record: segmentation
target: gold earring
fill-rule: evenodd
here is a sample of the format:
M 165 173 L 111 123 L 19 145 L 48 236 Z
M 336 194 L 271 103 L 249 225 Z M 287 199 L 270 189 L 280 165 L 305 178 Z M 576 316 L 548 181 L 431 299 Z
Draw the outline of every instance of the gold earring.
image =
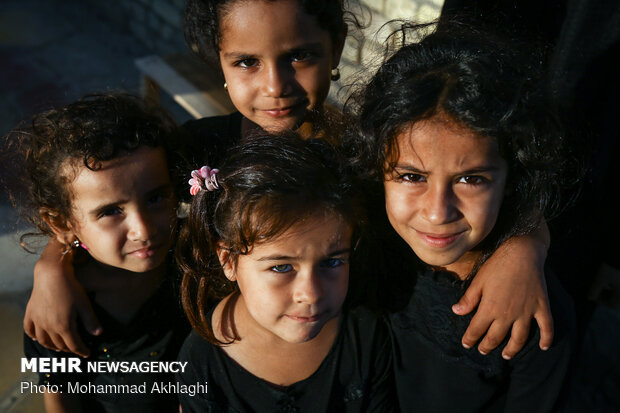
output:
M 340 72 L 338 67 L 337 67 L 331 70 L 331 79 L 332 81 L 336 81 L 340 79 Z
M 228 89 L 226 81 L 223 86 L 225 90 L 229 90 Z

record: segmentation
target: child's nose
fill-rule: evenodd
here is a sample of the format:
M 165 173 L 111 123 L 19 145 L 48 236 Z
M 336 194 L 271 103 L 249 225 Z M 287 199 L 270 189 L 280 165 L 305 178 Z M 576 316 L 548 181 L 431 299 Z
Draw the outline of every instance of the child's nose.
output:
M 155 231 L 155 227 L 148 214 L 139 212 L 132 215 L 130 220 L 129 227 L 128 238 L 133 241 L 146 241 L 152 238 Z
M 435 225 L 439 225 L 449 223 L 457 219 L 459 214 L 454 194 L 450 185 L 437 185 L 429 187 L 429 188 L 422 200 L 423 204 L 422 207 L 424 218 L 429 222 Z
M 263 85 L 263 89 L 265 96 L 277 98 L 287 96 L 291 90 L 291 84 L 294 74 L 291 67 L 277 62 L 267 64 L 263 72 L 263 76 L 261 80 Z
M 298 272 L 295 287 L 294 300 L 299 303 L 308 304 L 315 304 L 322 298 L 324 293 L 321 281 L 321 275 L 319 270 L 312 268 L 304 273 Z

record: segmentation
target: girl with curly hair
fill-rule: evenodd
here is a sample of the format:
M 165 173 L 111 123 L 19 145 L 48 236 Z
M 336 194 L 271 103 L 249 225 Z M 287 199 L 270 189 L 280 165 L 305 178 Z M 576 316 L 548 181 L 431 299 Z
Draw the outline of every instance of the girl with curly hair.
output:
M 403 254 L 417 257 L 422 263 L 417 270 L 398 268 L 388 281 L 395 286 L 389 297 L 398 304 L 389 317 L 392 328 L 396 385 L 402 411 L 447 412 L 550 412 L 556 405 L 568 368 L 574 331 L 574 317 L 570 300 L 555 278 L 548 272 L 547 283 L 555 325 L 555 339 L 546 353 L 538 347 L 539 329 L 532 329 L 521 353 L 512 358 L 503 353 L 503 345 L 485 356 L 461 346 L 461 337 L 470 320 L 457 317 L 447 309 L 476 277 L 481 265 L 503 244 L 514 237 L 530 233 L 539 227 L 543 216 L 551 218 L 560 206 L 560 190 L 567 180 L 571 162 L 554 116 L 538 82 L 538 68 L 519 49 L 485 34 L 459 26 L 424 35 L 429 26 L 405 26 L 398 34 L 405 39 L 418 38 L 417 42 L 404 45 L 386 60 L 362 93 L 359 111 L 362 134 L 354 142 L 362 163 L 371 171 L 370 181 L 383 185 L 381 198 L 391 230 L 387 235 L 407 244 Z
M 37 114 L 31 122 L 8 134 L 8 142 L 19 160 L 22 191 L 15 194 L 26 217 L 39 231 L 28 235 L 41 235 L 53 238 L 74 256 L 75 276 L 106 330 L 98 336 L 88 337 L 89 361 L 164 362 L 174 361 L 189 330 L 173 288 L 175 270 L 170 252 L 175 234 L 177 202 L 168 167 L 170 157 L 169 142 L 176 134 L 175 124 L 156 109 L 150 108 L 139 98 L 121 94 L 109 94 L 88 97 L 59 109 Z M 170 412 L 178 409 L 177 395 L 151 392 L 150 387 L 157 382 L 175 380 L 171 374 L 126 373 L 94 373 L 87 371 L 86 362 L 81 362 L 81 372 L 40 374 L 40 383 L 55 386 L 61 392 L 45 392 L 44 399 L 47 412 L 118 411 Z M 148 392 L 101 392 L 71 393 L 67 385 L 75 382 L 90 386 L 124 385 L 128 388 L 143 386 Z M 30 338 L 25 337 L 25 353 L 30 358 L 67 358 L 75 355 L 49 350 Z

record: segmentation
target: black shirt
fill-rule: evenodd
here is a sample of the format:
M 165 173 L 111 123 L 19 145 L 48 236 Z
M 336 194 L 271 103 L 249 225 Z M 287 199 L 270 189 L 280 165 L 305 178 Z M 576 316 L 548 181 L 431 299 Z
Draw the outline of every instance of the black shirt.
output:
M 534 326 L 525 347 L 510 362 L 501 358 L 501 352 L 506 342 L 484 357 L 474 348 L 467 350 L 461 346 L 461 338 L 473 316 L 458 316 L 451 312 L 451 305 L 457 302 L 464 292 L 464 282 L 455 279 L 452 273 L 424 269 L 417 274 L 413 293 L 407 306 L 389 316 L 392 329 L 394 367 L 399 403 L 403 412 L 445 413 L 490 412 L 502 412 L 527 413 L 552 411 L 564 382 L 569 364 L 574 335 L 574 315 L 571 301 L 554 277 L 547 276 L 548 289 L 555 329 L 553 346 L 547 351 L 539 350 L 539 331 Z
M 187 137 L 189 141 L 184 151 L 195 165 L 197 169 L 206 164 L 213 168 L 217 168 L 223 159 L 229 148 L 240 142 L 242 137 L 241 133 L 243 116 L 239 112 L 235 112 L 228 115 L 211 117 L 188 121 L 183 125 L 183 129 L 187 132 Z
M 67 393 L 67 382 L 97 385 L 145 385 L 146 393 L 130 394 L 114 390 L 104 393 L 79 393 L 84 412 L 125 412 L 130 413 L 145 412 L 178 412 L 178 399 L 176 394 L 151 392 L 154 382 L 174 383 L 174 375 L 170 373 L 88 373 L 86 367 L 88 361 L 175 361 L 183 341 L 189 332 L 189 326 L 181 309 L 172 280 L 167 279 L 140 308 L 129 324 L 121 324 L 104 309 L 91 299 L 95 313 L 104 328 L 104 332 L 100 336 L 82 335 L 92 351 L 90 357 L 82 360 L 80 366 L 83 373 L 68 373 L 40 374 L 40 384 L 62 385 L 62 392 Z M 76 354 L 51 351 L 24 335 L 24 353 L 29 358 L 58 358 L 77 357 Z
M 187 370 L 176 378 L 184 385 L 208 382 L 208 393 L 191 396 L 180 394 L 183 413 L 198 412 L 266 412 L 270 413 L 285 412 L 382 412 L 393 411 L 394 401 L 389 337 L 385 323 L 368 311 L 359 309 L 344 315 L 338 335 L 330 351 L 319 367 L 310 377 L 286 387 L 275 386 L 251 374 L 226 355 L 222 349 L 207 342 L 195 332 L 191 333 L 180 352 L 179 361 L 189 361 Z

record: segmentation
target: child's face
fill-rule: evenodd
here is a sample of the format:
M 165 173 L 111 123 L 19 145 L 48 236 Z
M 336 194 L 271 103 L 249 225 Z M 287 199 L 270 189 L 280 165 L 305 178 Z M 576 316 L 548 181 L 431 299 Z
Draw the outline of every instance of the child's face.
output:
M 76 178 L 69 184 L 72 197 L 72 218 L 70 222 L 70 230 L 88 249 L 89 254 L 98 261 L 107 265 L 135 272 L 145 272 L 156 268 L 164 262 L 172 241 L 172 233 L 175 222 L 175 211 L 176 203 L 163 149 L 144 146 L 126 156 L 103 162 L 101 169 L 93 171 L 81 166 Z
M 326 324 L 331 321 L 336 322 L 347 293 L 349 273 L 349 260 L 352 229 L 339 217 L 333 214 L 326 217 L 321 216 L 299 223 L 274 240 L 254 245 L 249 254 L 239 256 L 233 272 L 241 292 L 239 300 L 241 313 L 246 315 L 244 323 L 255 331 L 292 343 L 302 343 L 311 340 L 318 335 Z
M 277 2 L 261 1 L 238 1 L 232 4 L 220 23 L 221 33 L 220 51 L 219 55 L 229 94 L 234 105 L 246 118 L 266 130 L 275 131 L 298 128 L 307 120 L 309 111 L 322 109 L 330 87 L 331 69 L 338 65 L 344 39 L 344 31 L 341 44 L 334 45 L 328 31 L 319 28 L 314 16 L 306 14 L 296 0 L 282 0 Z
M 388 172 L 385 178 L 386 209 L 389 220 L 396 231 L 408 244 L 422 261 L 433 266 L 443 267 L 463 277 L 468 275 L 477 256 L 472 250 L 490 233 L 496 221 L 503 198 L 507 172 L 506 162 L 501 158 L 495 140 L 477 135 L 470 130 L 446 119 L 437 116 L 427 121 L 421 121 L 403 131 L 397 138 L 399 154 L 394 171 Z

